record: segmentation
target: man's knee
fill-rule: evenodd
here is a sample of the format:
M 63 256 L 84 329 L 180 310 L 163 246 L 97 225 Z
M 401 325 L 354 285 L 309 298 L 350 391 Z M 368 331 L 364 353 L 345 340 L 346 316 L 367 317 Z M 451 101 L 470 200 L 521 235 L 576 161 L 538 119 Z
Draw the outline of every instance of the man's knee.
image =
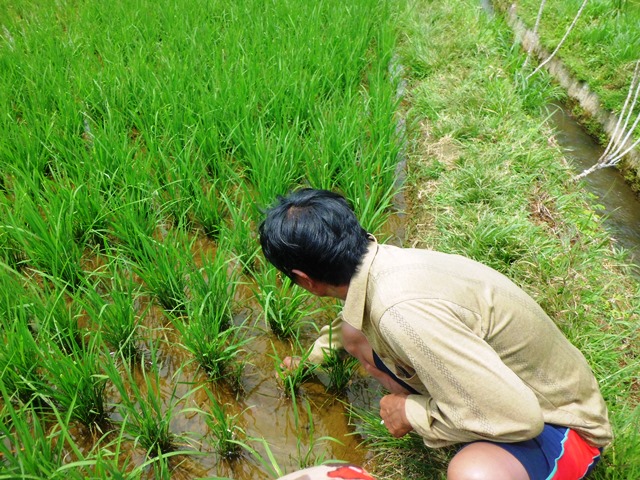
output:
M 448 466 L 447 480 L 529 480 L 528 474 L 521 463 L 511 454 L 497 445 L 486 442 L 478 442 L 469 445 L 456 454 Z

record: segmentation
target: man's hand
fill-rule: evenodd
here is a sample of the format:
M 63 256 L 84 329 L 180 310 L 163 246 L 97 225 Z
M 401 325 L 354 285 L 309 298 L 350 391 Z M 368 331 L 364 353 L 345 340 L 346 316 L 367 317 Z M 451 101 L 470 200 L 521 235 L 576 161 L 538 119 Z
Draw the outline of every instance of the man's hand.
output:
M 383 397 L 380 401 L 380 415 L 385 426 L 392 435 L 397 438 L 404 436 L 413 429 L 406 416 L 405 411 L 405 406 L 407 395 L 403 394 L 392 393 Z
M 298 368 L 301 362 L 301 358 L 299 357 L 294 357 L 288 356 L 286 357 L 285 357 L 280 365 L 281 368 L 287 370 L 294 370 Z

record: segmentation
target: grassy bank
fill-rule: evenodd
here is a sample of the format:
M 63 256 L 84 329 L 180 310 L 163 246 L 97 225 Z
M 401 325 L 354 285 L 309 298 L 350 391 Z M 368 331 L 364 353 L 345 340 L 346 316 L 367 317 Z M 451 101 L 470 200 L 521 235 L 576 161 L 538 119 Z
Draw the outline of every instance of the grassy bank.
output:
M 628 479 L 640 477 L 639 435 L 640 309 L 637 302 L 640 288 L 624 268 L 624 256 L 613 249 L 585 192 L 569 180 L 573 174 L 554 141 L 543 106 L 563 96 L 544 75 L 537 76 L 525 91 L 515 79 L 525 56 L 513 43 L 511 32 L 499 16 L 491 20 L 475 1 L 434 2 L 414 1 L 407 15 L 401 56 L 408 82 L 406 104 L 411 143 L 406 192 L 410 206 L 410 226 L 408 244 L 468 255 L 506 273 L 536 298 L 571 340 L 585 354 L 598 379 L 607 402 L 616 438 L 592 478 L 599 479 Z M 368 433 L 388 478 L 444 478 L 447 452 L 429 452 L 414 438 L 397 440 L 387 437 L 372 420 Z
M 580 82 L 584 82 L 597 97 L 603 112 L 612 112 L 621 117 L 627 131 L 633 130 L 628 146 L 640 137 L 640 124 L 633 128 L 634 120 L 640 112 L 640 104 L 632 110 L 635 87 L 629 92 L 640 56 L 640 2 L 624 0 L 607 0 L 586 2 L 578 17 L 582 2 L 577 0 L 545 2 L 544 7 L 540 12 L 540 2 L 531 0 L 520 1 L 515 4 L 501 0 L 496 0 L 495 5 L 502 12 L 513 11 L 531 31 L 537 23 L 537 32 L 542 48 L 550 52 L 557 52 L 555 57 L 565 65 L 570 76 Z M 593 136 L 598 137 L 604 146 L 608 143 L 610 137 L 618 135 L 604 129 L 599 120 L 593 118 L 592 107 L 583 108 L 575 101 L 574 113 Z M 637 154 L 635 160 L 628 157 L 621 165 L 630 183 L 637 192 L 638 176 Z M 619 134 L 618 140 L 624 136 Z M 539 62 L 534 62 L 531 68 Z

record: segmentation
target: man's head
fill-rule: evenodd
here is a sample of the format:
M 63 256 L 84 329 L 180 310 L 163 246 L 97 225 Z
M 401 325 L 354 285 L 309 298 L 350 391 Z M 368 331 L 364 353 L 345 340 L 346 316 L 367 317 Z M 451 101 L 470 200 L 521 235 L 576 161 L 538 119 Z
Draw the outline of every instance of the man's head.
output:
M 345 198 L 338 194 L 329 191 L 306 188 L 294 192 L 285 197 L 278 197 L 276 204 L 266 211 L 266 216 L 259 228 L 260 241 L 263 252 L 268 261 L 295 281 L 298 270 L 315 280 L 335 286 L 348 285 L 368 247 L 369 241 L 367 232 L 363 229 Z

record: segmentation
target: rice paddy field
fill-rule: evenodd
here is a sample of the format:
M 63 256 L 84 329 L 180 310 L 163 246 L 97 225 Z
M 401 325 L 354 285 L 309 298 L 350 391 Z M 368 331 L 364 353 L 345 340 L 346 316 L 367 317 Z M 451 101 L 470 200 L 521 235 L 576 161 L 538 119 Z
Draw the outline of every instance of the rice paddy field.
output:
M 492 20 L 471 0 L 451 2 L 369 0 L 306 2 L 291 0 L 155 0 L 99 2 L 87 0 L 0 0 L 0 330 L 5 347 L 0 350 L 0 479 L 114 478 L 119 479 L 269 479 L 331 458 L 363 464 L 381 479 L 444 478 L 449 451 L 427 451 L 414 434 L 395 440 L 380 426 L 377 407 L 380 390 L 361 375 L 353 361 L 336 354 L 321 368 L 285 370 L 279 364 L 289 354 L 304 356 L 319 327 L 331 321 L 340 309 L 336 303 L 312 299 L 265 264 L 255 235 L 264 207 L 298 185 L 342 191 L 367 229 L 384 240 L 466 254 L 508 274 L 535 296 L 592 364 L 610 408 L 616 441 L 593 476 L 597 479 L 632 479 L 640 474 L 638 308 L 640 289 L 625 269 L 624 253 L 612 246 L 588 197 L 571 178 L 540 107 L 564 96 L 543 73 L 526 88 L 514 81 L 524 58 L 501 19 Z M 399 186 L 399 167 L 404 167 L 404 186 Z
M 268 478 L 329 458 L 364 461 L 344 414 L 344 382 L 325 381 L 333 394 L 317 388 L 295 401 L 306 374 L 279 371 L 280 357 L 303 350 L 298 341 L 316 333 L 311 318 L 321 323 L 337 312 L 333 304 L 320 307 L 281 278 L 261 257 L 256 235 L 262 208 L 297 185 L 339 189 L 349 196 L 368 229 L 379 232 L 391 210 L 400 145 L 396 125 L 397 87 L 390 67 L 395 40 L 392 5 L 372 0 L 311 2 L 283 1 L 25 1 L 0 1 L 0 283 L 0 329 L 6 348 L 0 352 L 1 390 L 0 441 L 0 478 Z M 313 420 L 318 410 L 326 420 Z

